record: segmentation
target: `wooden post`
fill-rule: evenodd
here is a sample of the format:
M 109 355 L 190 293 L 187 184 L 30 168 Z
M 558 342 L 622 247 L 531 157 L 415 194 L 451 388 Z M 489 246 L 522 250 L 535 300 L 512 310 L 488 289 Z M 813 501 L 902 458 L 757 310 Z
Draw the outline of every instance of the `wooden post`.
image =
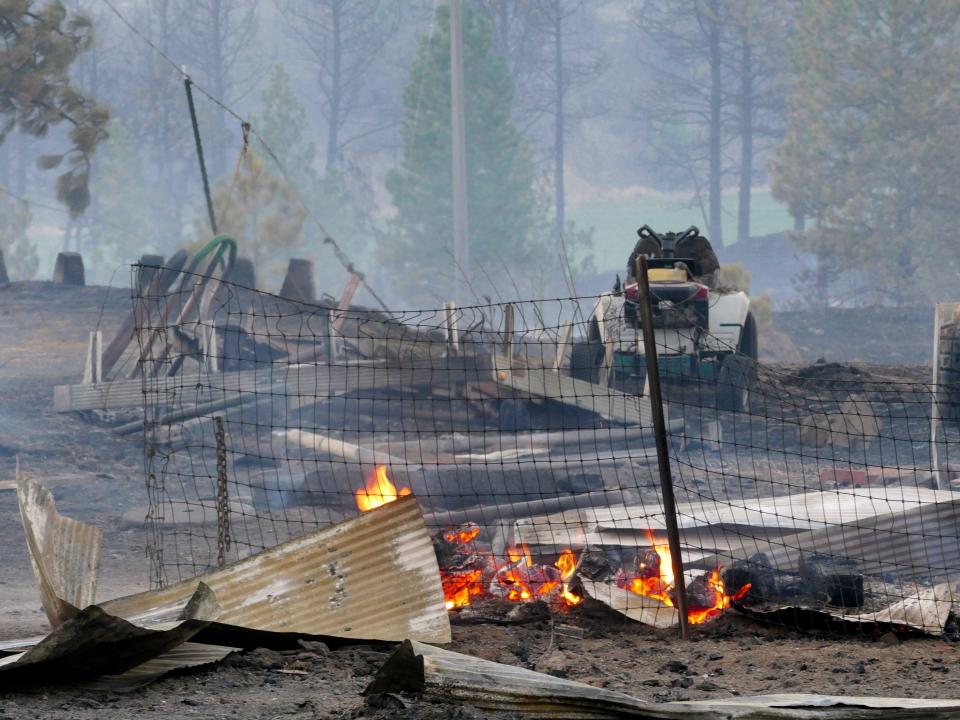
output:
M 359 273 L 353 272 L 345 287 L 338 305 L 337 312 L 333 319 L 333 330 L 339 333 L 346 318 L 347 313 L 361 281 L 362 277 Z
M 333 363 L 334 357 L 334 347 L 333 328 L 331 323 L 330 312 L 329 308 L 323 308 L 320 312 L 323 351 L 325 361 L 328 365 Z
M 232 284 L 252 289 L 256 289 L 256 271 L 252 260 L 247 257 L 237 257 L 228 278 L 225 279 Z
M 939 386 L 940 364 L 940 345 L 942 326 L 948 322 L 957 322 L 960 318 L 960 303 L 939 303 L 935 305 L 933 358 L 932 397 L 930 432 L 931 471 L 934 489 L 939 489 L 944 485 L 941 481 L 941 450 L 938 430 L 942 423 L 942 415 L 940 407 L 941 397 L 941 390 Z
M 74 252 L 60 252 L 57 256 L 53 276 L 53 283 L 62 285 L 85 286 L 85 277 L 83 260 L 81 254 Z
M 9 279 L 6 267 L 2 250 L 0 250 L 0 285 L 9 283 Z
M 503 354 L 508 360 L 512 360 L 514 348 L 514 305 L 511 303 L 507 303 L 504 308 Z
M 215 326 L 211 325 L 200 325 L 201 347 L 204 357 L 207 372 L 219 372 L 219 364 L 217 334 Z
M 446 341 L 449 355 L 459 354 L 459 331 L 456 320 L 457 304 L 452 301 L 444 302 L 444 322 Z
M 646 257 L 642 255 L 638 262 L 638 282 L 639 296 L 638 308 L 641 314 L 645 353 L 646 372 L 649 382 L 650 398 L 666 525 L 672 561 L 681 637 L 688 639 L 688 622 L 687 600 L 683 564 L 681 553 L 676 506 L 670 466 L 669 451 L 660 382 Z
M 464 286 L 470 276 L 470 254 L 468 228 L 467 181 L 463 67 L 463 54 L 461 20 L 461 0 L 449 0 L 450 8 L 451 113 L 452 129 L 453 220 L 453 244 L 456 267 L 453 274 L 457 291 L 454 298 L 462 305 L 466 303 Z
M 554 363 L 554 370 L 559 371 L 565 368 L 565 360 L 573 325 L 572 321 L 567 321 L 563 327 L 560 334 L 557 345 L 556 356 Z
M 307 259 L 299 258 L 290 258 L 288 268 L 281 290 L 279 294 L 285 299 L 304 302 L 313 302 L 316 298 L 313 275 L 313 262 Z
M 103 376 L 103 361 L 102 338 L 102 332 L 98 330 L 89 332 L 89 338 L 85 361 L 82 384 L 87 384 L 98 383 L 102 382 Z

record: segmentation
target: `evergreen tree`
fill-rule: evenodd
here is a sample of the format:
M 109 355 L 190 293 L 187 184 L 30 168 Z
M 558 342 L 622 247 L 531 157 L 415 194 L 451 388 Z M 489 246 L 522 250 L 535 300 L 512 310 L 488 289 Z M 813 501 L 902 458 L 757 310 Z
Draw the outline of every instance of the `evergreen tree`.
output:
M 793 42 L 794 92 L 790 99 L 788 133 L 772 164 L 775 196 L 788 203 L 792 213 L 812 221 L 797 242 L 820 258 L 816 280 L 819 300 L 828 302 L 828 279 L 843 274 L 865 280 L 856 297 L 904 303 L 945 285 L 936 278 L 956 277 L 955 229 L 960 212 L 960 200 L 956 192 L 960 162 L 960 100 L 956 80 L 960 65 L 960 3 L 955 0 L 812 0 L 803 4 Z
M 57 182 L 57 196 L 75 216 L 83 212 L 90 203 L 89 186 L 91 159 L 97 144 L 106 137 L 107 110 L 79 91 L 70 83 L 70 68 L 80 53 L 92 45 L 93 33 L 89 19 L 81 14 L 69 14 L 59 0 L 41 3 L 34 0 L 0 0 L 0 142 L 15 127 L 33 136 L 44 137 L 51 127 L 66 121 L 70 128 L 68 135 L 71 147 L 64 153 L 39 158 L 41 168 L 50 169 L 66 165 Z
M 402 124 L 403 156 L 400 166 L 389 173 L 385 184 L 397 208 L 390 236 L 383 241 L 381 254 L 391 281 L 412 300 L 433 302 L 452 297 L 457 272 L 452 261 L 452 155 L 449 9 L 442 5 L 437 11 L 436 31 L 421 39 L 404 93 L 405 116 Z M 463 41 L 468 189 L 469 241 L 474 277 L 482 267 L 491 275 L 502 276 L 502 262 L 527 262 L 542 242 L 544 206 L 536 187 L 530 148 L 510 117 L 514 86 L 504 59 L 494 52 L 491 25 L 483 15 L 464 5 L 462 28 Z M 522 271 L 513 274 L 519 278 L 529 274 Z

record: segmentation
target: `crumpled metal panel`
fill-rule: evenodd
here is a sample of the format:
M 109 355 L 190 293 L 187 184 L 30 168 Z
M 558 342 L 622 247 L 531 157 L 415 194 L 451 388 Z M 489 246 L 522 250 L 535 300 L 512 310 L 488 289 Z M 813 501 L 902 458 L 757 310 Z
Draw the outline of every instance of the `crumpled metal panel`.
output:
M 325 635 L 370 640 L 398 641 L 409 637 L 443 644 L 451 638 L 436 556 L 416 498 L 411 495 L 327 528 L 320 529 L 192 579 L 159 589 L 103 603 L 105 611 L 144 625 L 169 619 L 177 614 L 201 580 L 213 590 L 223 610 L 216 624 L 266 631 Z
M 166 672 L 171 661 L 182 660 L 182 652 L 166 657 L 206 627 L 219 615 L 221 610 L 212 591 L 201 582 L 179 618 L 174 621 L 145 628 L 108 613 L 94 604 L 80 610 L 74 609 L 73 616 L 61 623 L 45 638 L 25 652 L 0 659 L 0 687 L 34 681 L 49 682 L 52 677 L 73 682 L 104 675 L 115 675 L 114 682 L 130 686 Z M 205 651 L 204 657 L 209 658 L 218 654 L 221 658 L 232 649 L 219 647 Z M 144 666 L 153 660 L 160 662 Z
M 98 528 L 61 515 L 57 512 L 52 494 L 42 485 L 21 476 L 18 468 L 17 489 L 20 512 L 32 565 L 39 587 L 43 607 L 52 627 L 56 627 L 73 614 L 73 609 L 86 607 L 94 603 L 102 537 L 102 531 Z
M 890 720 L 920 717 L 943 720 L 960 718 L 960 700 L 939 700 L 787 694 L 685 702 L 653 703 L 582 683 L 437 648 L 408 640 L 389 658 L 365 691 L 367 695 L 390 692 L 417 692 L 428 700 L 447 703 L 467 703 L 480 709 L 511 712 L 523 717 L 539 717 L 560 720 L 636 718 L 672 720 L 840 720 L 848 718 Z

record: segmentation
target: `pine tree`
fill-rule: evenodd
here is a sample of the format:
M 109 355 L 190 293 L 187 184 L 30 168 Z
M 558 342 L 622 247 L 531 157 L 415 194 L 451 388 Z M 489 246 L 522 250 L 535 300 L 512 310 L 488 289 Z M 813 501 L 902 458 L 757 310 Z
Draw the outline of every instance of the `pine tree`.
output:
M 91 158 L 96 147 L 106 136 L 105 128 L 109 113 L 92 98 L 85 96 L 70 83 L 70 68 L 80 53 L 92 45 L 93 33 L 89 19 L 81 14 L 68 14 L 60 1 L 40 2 L 33 0 L 0 0 L 0 142 L 15 127 L 26 133 L 39 137 L 45 136 L 51 127 L 65 122 L 71 127 L 68 134 L 71 147 L 65 153 L 41 157 L 38 164 L 48 170 L 67 164 L 57 181 L 57 198 L 66 205 L 74 216 L 83 212 L 90 203 L 89 184 Z
M 452 257 L 452 144 L 451 121 L 449 8 L 442 6 L 437 9 L 436 31 L 421 39 L 404 93 L 405 116 L 402 124 L 403 156 L 400 166 L 389 173 L 385 183 L 397 209 L 390 236 L 381 243 L 385 272 L 408 299 L 433 302 L 452 297 L 456 273 Z M 514 87 L 504 59 L 494 53 L 491 27 L 486 17 L 465 5 L 463 15 L 463 40 L 468 189 L 469 240 L 474 276 L 481 267 L 492 275 L 502 276 L 502 262 L 527 263 L 539 245 L 543 230 L 544 205 L 537 189 L 529 145 L 510 118 Z M 528 273 L 521 270 L 513 274 L 521 278 Z
M 954 248 L 960 201 L 956 193 L 960 163 L 960 98 L 955 81 L 960 70 L 960 3 L 955 0 L 816 0 L 803 4 L 793 42 L 794 92 L 790 100 L 788 133 L 772 164 L 775 196 L 788 203 L 793 214 L 812 220 L 797 241 L 820 258 L 815 280 L 820 301 L 828 302 L 828 279 L 844 274 L 861 284 L 856 297 L 873 301 L 909 302 L 945 286 L 936 279 L 955 278 L 959 269 Z

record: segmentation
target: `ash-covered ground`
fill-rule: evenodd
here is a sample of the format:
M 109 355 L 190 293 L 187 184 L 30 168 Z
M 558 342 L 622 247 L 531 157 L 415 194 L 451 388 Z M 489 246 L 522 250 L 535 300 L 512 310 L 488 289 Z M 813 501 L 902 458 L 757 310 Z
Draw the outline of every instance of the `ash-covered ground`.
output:
M 763 626 L 733 613 L 695 631 L 691 642 L 678 642 L 675 632 L 652 631 L 588 603 L 560 617 L 524 625 L 456 625 L 452 649 L 501 662 L 533 668 L 653 700 L 722 697 L 778 691 L 954 697 L 960 647 L 942 639 L 842 638 L 805 634 Z M 17 456 L 25 473 L 51 488 L 61 512 L 105 529 L 99 588 L 100 600 L 147 588 L 149 577 L 144 527 L 132 518 L 146 504 L 141 437 L 119 435 L 78 415 L 53 413 L 53 386 L 80 381 L 89 330 L 101 327 L 106 343 L 132 305 L 128 288 L 65 288 L 43 283 L 17 283 L 0 288 L 0 481 L 12 481 Z M 362 698 L 361 692 L 393 647 L 381 644 L 327 651 L 321 646 L 283 653 L 263 649 L 234 655 L 218 665 L 170 676 L 132 695 L 115 695 L 54 686 L 1 694 L 0 717 L 100 718 L 107 709 L 120 718 L 159 713 L 164 717 L 443 718 L 492 717 L 489 713 L 461 707 L 426 706 L 411 698 Z M 843 360 L 822 348 L 860 346 L 859 359 L 885 365 L 881 374 L 923 383 L 930 375 L 921 358 L 903 358 L 877 341 L 874 323 L 851 320 L 846 313 L 835 329 L 830 314 L 812 313 L 774 328 L 798 350 L 788 361 L 799 367 L 819 359 Z M 37 634 L 46 630 L 24 543 L 14 491 L 3 488 L 0 492 L 0 542 L 4 548 L 0 577 L 0 640 Z M 555 632 L 558 623 L 582 628 L 583 639 Z M 849 371 L 821 367 L 813 373 Z

